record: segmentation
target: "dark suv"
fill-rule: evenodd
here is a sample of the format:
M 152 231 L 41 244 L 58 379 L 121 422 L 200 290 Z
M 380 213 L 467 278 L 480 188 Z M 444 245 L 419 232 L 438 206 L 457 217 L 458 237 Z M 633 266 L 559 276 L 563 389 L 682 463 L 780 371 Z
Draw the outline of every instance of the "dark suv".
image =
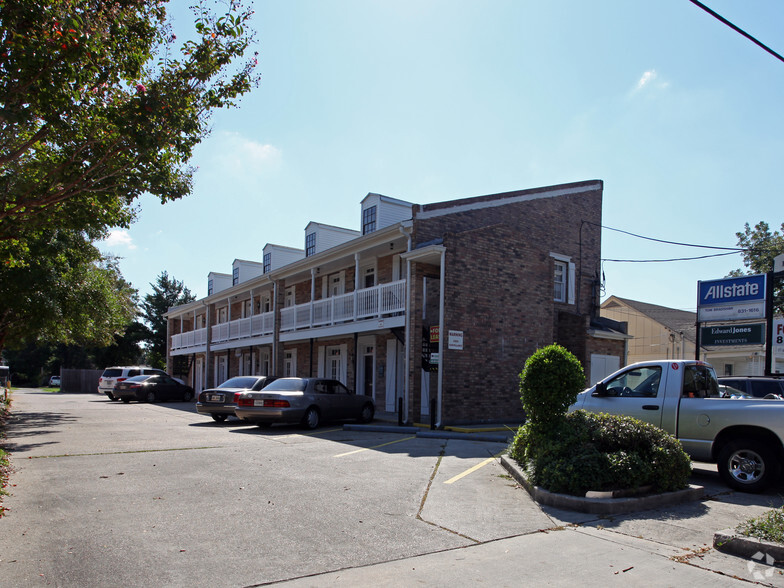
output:
M 759 398 L 763 398 L 772 394 L 784 398 L 784 378 L 763 376 L 729 376 L 718 378 L 719 384 L 733 388 L 750 395 Z

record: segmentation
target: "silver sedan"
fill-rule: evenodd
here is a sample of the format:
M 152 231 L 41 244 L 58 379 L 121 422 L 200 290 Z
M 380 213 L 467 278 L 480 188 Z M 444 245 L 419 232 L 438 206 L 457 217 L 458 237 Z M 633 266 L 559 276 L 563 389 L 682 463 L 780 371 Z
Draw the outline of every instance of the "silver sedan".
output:
M 228 416 L 233 416 L 237 400 L 240 394 L 244 392 L 261 390 L 275 380 L 275 376 L 238 376 L 227 380 L 215 388 L 205 390 L 200 393 L 196 405 L 197 412 L 201 414 L 210 415 L 215 422 L 224 422 Z
M 267 427 L 274 423 L 301 423 L 306 429 L 315 429 L 322 421 L 354 419 L 367 423 L 373 420 L 375 411 L 374 403 L 371 397 L 355 394 L 338 381 L 320 378 L 280 378 L 258 392 L 245 392 L 239 395 L 235 415 L 242 420 L 254 423 L 262 427 Z

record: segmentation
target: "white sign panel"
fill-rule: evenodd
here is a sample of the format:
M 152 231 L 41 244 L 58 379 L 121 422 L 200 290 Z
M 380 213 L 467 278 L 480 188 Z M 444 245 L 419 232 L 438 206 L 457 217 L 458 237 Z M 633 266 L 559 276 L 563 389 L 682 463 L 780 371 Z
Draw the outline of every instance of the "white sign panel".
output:
M 775 318 L 773 321 L 772 350 L 772 354 L 773 362 L 772 360 L 773 371 L 776 372 L 776 360 L 784 360 L 784 318 Z
M 698 308 L 698 322 L 755 319 L 765 318 L 765 304 L 763 300 L 762 302 L 754 302 L 712 306 L 707 306 Z
M 455 350 L 463 350 L 463 331 L 449 330 L 448 333 L 448 349 Z

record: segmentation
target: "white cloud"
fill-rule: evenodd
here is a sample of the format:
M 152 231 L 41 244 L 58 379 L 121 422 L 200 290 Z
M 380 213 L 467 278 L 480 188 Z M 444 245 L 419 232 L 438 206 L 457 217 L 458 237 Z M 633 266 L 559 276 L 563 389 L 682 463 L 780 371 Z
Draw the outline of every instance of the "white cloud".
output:
M 631 92 L 631 94 L 635 94 L 647 87 L 653 87 L 659 89 L 664 89 L 668 87 L 669 83 L 665 81 L 658 81 L 659 76 L 655 69 L 652 69 L 644 72 Z
M 223 132 L 217 142 L 215 160 L 223 171 L 228 170 L 235 173 L 251 173 L 264 171 L 276 168 L 280 165 L 281 151 L 273 145 L 261 143 L 247 138 L 238 133 L 232 132 Z
M 638 91 L 651 82 L 656 79 L 657 75 L 656 70 L 649 70 L 644 73 L 640 79 L 637 84 L 637 89 Z
M 130 250 L 136 249 L 136 246 L 127 230 L 121 229 L 113 229 L 109 234 L 107 238 L 103 241 L 108 247 L 125 247 Z

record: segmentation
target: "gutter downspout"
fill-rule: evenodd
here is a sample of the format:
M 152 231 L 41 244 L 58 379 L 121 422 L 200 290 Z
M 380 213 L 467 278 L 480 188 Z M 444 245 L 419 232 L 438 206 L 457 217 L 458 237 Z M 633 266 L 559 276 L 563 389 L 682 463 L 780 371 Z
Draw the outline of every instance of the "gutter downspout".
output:
M 277 280 L 273 282 L 273 305 L 272 303 L 273 311 L 273 333 L 272 356 L 271 360 L 272 362 L 272 372 L 273 374 L 277 373 L 282 373 L 282 370 L 279 372 L 277 362 L 278 356 L 279 334 L 279 329 L 280 321 L 278 313 L 278 283 Z
M 206 345 L 204 371 L 202 384 L 208 388 L 212 387 L 209 381 L 210 370 L 211 340 L 211 333 L 212 329 L 211 320 L 211 311 L 210 313 L 211 306 L 206 303 L 206 301 L 201 301 L 206 310 Z
M 444 318 L 445 310 L 444 306 L 445 300 L 445 250 L 441 252 L 440 277 L 439 310 L 439 363 L 437 381 L 437 415 L 436 428 L 441 429 L 443 425 L 442 421 L 443 417 L 442 412 L 443 386 L 443 375 L 445 364 L 444 360 L 443 347 L 445 337 L 444 322 Z
M 404 410 L 406 417 L 403 422 L 408 423 L 408 410 L 409 406 L 411 367 L 410 363 L 411 335 L 411 291 L 412 287 L 411 276 L 411 262 L 408 258 L 406 261 L 406 290 L 405 313 L 405 372 L 403 396 L 404 400 Z M 407 239 L 407 247 L 406 252 L 412 251 L 412 227 L 405 227 L 401 226 L 400 231 Z M 395 407 L 397 407 L 397 397 L 395 400 Z

